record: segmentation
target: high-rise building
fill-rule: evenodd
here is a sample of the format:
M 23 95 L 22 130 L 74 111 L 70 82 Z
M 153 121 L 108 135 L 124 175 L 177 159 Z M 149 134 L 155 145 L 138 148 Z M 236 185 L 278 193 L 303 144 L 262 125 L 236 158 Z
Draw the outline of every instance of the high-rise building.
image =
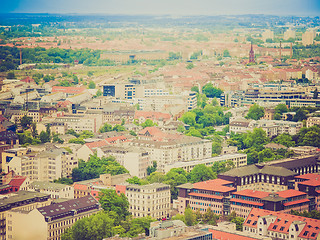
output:
M 295 31 L 290 29 L 288 29 L 284 34 L 284 40 L 289 40 L 291 38 L 295 39 L 296 35 Z

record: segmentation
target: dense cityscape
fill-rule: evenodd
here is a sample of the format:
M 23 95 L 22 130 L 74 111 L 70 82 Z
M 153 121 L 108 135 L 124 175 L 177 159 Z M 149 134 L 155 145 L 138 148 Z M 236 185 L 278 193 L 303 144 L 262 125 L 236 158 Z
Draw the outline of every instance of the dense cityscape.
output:
M 0 13 L 0 239 L 31 240 L 35 239 L 62 240 L 142 239 L 237 240 L 320 239 L 320 20 L 318 16 L 283 16 L 255 14 L 206 16 L 67 14 L 27 13 Z

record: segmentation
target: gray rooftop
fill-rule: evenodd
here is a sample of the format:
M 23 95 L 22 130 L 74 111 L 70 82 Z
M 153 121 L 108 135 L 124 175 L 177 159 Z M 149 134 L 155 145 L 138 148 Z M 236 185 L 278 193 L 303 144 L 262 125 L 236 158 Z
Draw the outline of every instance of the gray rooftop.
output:
M 289 176 L 293 176 L 297 175 L 296 173 L 283 167 L 276 167 L 267 165 L 259 164 L 252 164 L 254 165 L 250 165 L 232 169 L 226 172 L 221 174 L 221 175 L 238 177 L 247 176 L 260 173 L 265 174 L 277 176 L 284 176 L 282 177 Z
M 67 187 L 71 187 L 68 185 L 62 184 L 49 182 L 45 181 L 34 181 L 28 186 L 35 189 L 46 190 L 61 190 Z

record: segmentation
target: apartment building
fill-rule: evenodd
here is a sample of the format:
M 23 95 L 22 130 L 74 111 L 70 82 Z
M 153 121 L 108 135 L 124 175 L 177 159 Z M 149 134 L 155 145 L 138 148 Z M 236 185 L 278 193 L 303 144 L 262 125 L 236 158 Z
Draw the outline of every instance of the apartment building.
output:
M 245 189 L 237 192 L 233 192 L 230 199 L 225 199 L 225 204 L 230 203 L 230 212 L 225 212 L 226 215 L 234 211 L 237 215 L 241 217 L 246 218 L 250 212 L 252 208 L 267 209 L 267 210 L 278 211 L 286 213 L 290 213 L 292 209 L 293 210 L 301 212 L 305 211 L 309 211 L 310 207 L 310 201 L 307 194 L 304 192 L 291 189 L 274 193 L 272 193 L 261 191 L 257 191 L 249 189 Z
M 140 178 L 143 178 L 147 176 L 147 169 L 151 164 L 150 159 L 150 155 L 148 151 L 142 148 L 130 146 L 104 146 L 97 149 L 97 154 L 99 157 L 103 156 L 107 157 L 110 156 L 114 156 L 116 161 L 121 165 L 125 167 L 129 172 L 131 176 L 136 176 Z
M 86 130 L 94 132 L 97 132 L 101 126 L 103 122 L 102 121 L 102 115 L 96 116 L 98 115 L 83 114 L 85 115 L 74 114 L 76 115 L 66 115 L 62 117 L 56 117 L 55 122 L 59 123 L 63 123 L 67 125 L 67 130 L 72 129 L 76 132 L 79 133 Z
M 164 167 L 164 171 L 165 173 L 169 172 L 172 168 L 182 168 L 187 172 L 191 172 L 194 167 L 200 164 L 203 164 L 207 166 L 207 167 L 211 166 L 216 162 L 221 162 L 232 161 L 235 167 L 239 167 L 246 166 L 247 164 L 247 155 L 242 153 L 236 153 L 232 154 L 228 154 L 210 158 L 201 160 L 194 161 L 180 162 L 176 162 L 172 164 L 165 165 Z
M 117 184 L 125 183 L 128 178 L 132 178 L 130 174 L 126 173 L 127 174 L 121 174 L 113 176 L 110 175 L 112 174 L 100 174 L 99 178 L 87 180 L 76 182 L 73 184 L 74 192 L 74 198 L 80 198 L 86 196 L 92 195 L 93 197 L 98 198 L 99 192 L 103 189 L 114 189 Z
M 40 181 L 52 181 L 61 177 L 62 177 L 62 158 L 63 160 L 65 150 L 56 149 L 54 150 L 50 150 L 42 152 L 31 152 L 25 155 L 17 157 L 13 157 L 10 161 L 6 163 L 6 167 L 5 168 L 7 172 L 12 170 L 19 175 L 29 177 L 31 181 L 37 180 Z
M 1 195 L 0 198 L 0 239 L 2 240 L 6 239 L 10 239 L 7 231 L 12 229 L 7 226 L 7 220 L 10 216 L 9 211 L 12 210 L 16 210 L 29 211 L 41 207 L 49 205 L 51 203 L 50 196 L 51 195 L 35 192 L 19 191 L 19 192 L 8 194 L 10 195 Z
M 274 239 L 306 240 L 315 239 L 319 239 L 320 227 L 320 221 L 315 219 L 292 215 L 280 212 L 276 212 L 257 208 L 252 208 L 248 216 L 243 224 L 243 232 L 248 233 L 254 233 L 259 236 L 268 236 Z
M 78 220 L 92 215 L 101 211 L 100 205 L 97 200 L 90 196 L 86 196 L 86 197 L 75 199 L 53 204 L 28 211 L 14 210 L 9 212 L 6 222 L 7 226 L 7 239 L 40 239 L 55 240 L 60 239 L 65 230 L 71 227 Z
M 27 187 L 27 191 L 34 192 L 38 192 L 42 193 L 49 194 L 52 199 L 73 199 L 74 197 L 74 190 L 72 186 L 45 181 L 34 181 Z
M 157 161 L 157 170 L 164 172 L 167 165 L 172 164 L 176 162 L 186 161 L 207 159 L 211 157 L 212 151 L 212 145 L 211 141 L 194 137 L 188 136 L 184 136 L 180 135 L 175 139 L 152 141 L 154 140 L 144 140 L 136 139 L 132 140 L 129 144 L 133 146 L 144 148 L 150 155 L 150 162 Z
M 132 213 L 133 217 L 140 217 L 151 216 L 152 218 L 159 219 L 166 218 L 170 216 L 169 211 L 171 207 L 171 201 L 170 186 L 166 184 L 160 183 L 152 183 L 154 184 L 142 185 L 138 185 L 130 184 L 125 186 L 125 194 L 128 199 L 130 205 L 129 210 Z M 119 185 L 115 187 L 118 189 L 122 187 Z
M 320 123 L 320 117 L 308 117 L 306 121 L 306 126 L 307 128 L 311 127 L 315 125 L 318 125 L 319 127 Z
M 295 188 L 300 191 L 307 193 L 310 200 L 310 209 L 308 210 L 315 210 L 320 211 L 320 175 L 318 174 L 311 173 L 302 175 L 294 177 L 296 178 Z
M 180 214 L 184 214 L 185 209 L 189 205 L 191 209 L 195 211 L 198 210 L 202 213 L 206 212 L 209 207 L 215 214 L 219 215 L 223 215 L 224 211 L 228 211 L 224 206 L 224 199 L 230 196 L 234 192 L 236 191 L 236 187 L 235 189 L 232 182 L 221 179 L 214 179 L 206 181 L 195 183 L 194 184 L 188 183 L 180 185 L 177 188 L 179 189 L 178 202 L 178 210 Z
M 279 120 L 269 120 L 265 119 L 257 120 L 250 120 L 239 118 L 237 119 L 232 119 L 230 122 L 230 131 L 236 133 L 244 133 L 248 131 L 253 131 L 254 128 L 262 128 L 266 133 L 268 137 L 272 137 L 285 133 L 292 135 L 294 135 L 298 133 L 303 126 L 304 125 L 300 122 L 283 121 Z
M 276 167 L 280 167 L 285 168 L 296 173 L 298 175 L 300 175 L 310 173 L 316 173 L 320 171 L 320 164 L 319 154 L 313 154 L 311 155 L 302 155 L 290 158 L 285 159 L 281 159 L 268 162 L 265 163 L 265 165 Z
M 294 176 L 299 175 L 294 172 L 283 167 L 279 167 L 266 165 L 262 164 L 254 164 L 238 168 L 232 169 L 224 173 L 219 174 L 218 177 L 225 180 L 233 182 L 233 185 L 238 191 L 246 189 L 250 189 L 258 191 L 273 192 L 283 191 L 288 189 L 288 182 L 294 179 Z

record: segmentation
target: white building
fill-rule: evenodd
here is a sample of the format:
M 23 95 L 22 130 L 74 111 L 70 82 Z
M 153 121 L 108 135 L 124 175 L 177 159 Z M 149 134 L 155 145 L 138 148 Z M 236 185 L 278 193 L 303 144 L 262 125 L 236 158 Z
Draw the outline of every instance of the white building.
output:
M 166 165 L 172 164 L 176 162 L 196 160 L 200 160 L 210 158 L 212 154 L 212 142 L 209 140 L 201 139 L 196 137 L 186 136 L 181 136 L 177 139 L 168 140 L 164 141 L 142 140 L 134 140 L 129 143 L 133 146 L 141 147 L 147 150 L 150 154 L 150 162 L 157 161 L 157 171 L 164 171 Z
M 130 205 L 129 210 L 132 213 L 133 217 L 143 217 L 150 216 L 156 219 L 160 219 L 169 217 L 169 213 L 171 202 L 170 186 L 166 184 L 160 183 L 152 183 L 154 184 L 142 185 L 135 185 L 131 184 L 126 186 L 125 194 L 128 199 Z
M 29 177 L 32 182 L 32 180 L 45 181 L 52 181 L 61 177 L 62 177 L 62 161 L 64 153 L 64 150 L 57 149 L 55 150 L 50 150 L 38 153 L 34 153 L 32 152 L 27 154 L 23 156 L 15 156 L 7 163 L 5 168 L 7 172 L 13 170 L 16 174 Z
M 172 164 L 167 165 L 163 168 L 165 173 L 169 172 L 172 168 L 182 168 L 187 172 L 191 172 L 194 167 L 200 164 L 203 164 L 207 166 L 207 167 L 211 166 L 216 162 L 221 162 L 232 161 L 235 167 L 239 167 L 246 166 L 247 164 L 247 155 L 245 154 L 240 153 L 237 153 L 233 154 L 228 154 L 210 158 L 201 160 L 194 161 L 180 162 L 176 162 Z
M 42 193 L 46 194 L 50 194 L 51 199 L 62 199 L 60 198 L 69 199 L 73 199 L 74 197 L 74 189 L 73 187 L 68 185 L 55 183 L 44 181 L 34 181 L 27 187 L 27 191 L 33 191 Z
M 150 164 L 150 157 L 149 152 L 142 148 L 135 147 L 131 146 L 127 147 L 123 146 L 103 146 L 105 147 L 97 148 L 97 156 L 100 157 L 104 156 L 106 157 L 110 156 L 114 156 L 116 161 L 121 165 L 125 167 L 129 172 L 131 176 L 136 176 L 140 178 L 143 178 L 147 176 L 147 169 Z

